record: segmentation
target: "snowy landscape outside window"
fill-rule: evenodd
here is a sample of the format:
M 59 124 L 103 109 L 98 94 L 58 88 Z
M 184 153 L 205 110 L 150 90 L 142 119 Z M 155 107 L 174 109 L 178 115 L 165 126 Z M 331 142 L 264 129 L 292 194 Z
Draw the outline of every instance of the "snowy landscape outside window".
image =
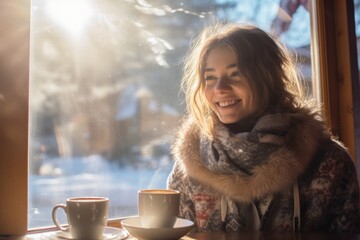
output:
M 32 0 L 31 5 L 30 96 L 29 184 L 29 228 L 53 225 L 50 212 L 55 204 L 64 202 L 66 198 L 74 196 L 104 196 L 110 198 L 110 218 L 137 214 L 137 190 L 148 188 L 165 188 L 167 177 L 173 165 L 170 149 L 172 137 L 185 108 L 183 96 L 179 91 L 183 60 L 192 37 L 205 25 L 224 20 L 254 24 L 267 31 L 276 32 L 291 50 L 297 52 L 300 69 L 311 89 L 310 32 L 309 14 L 306 1 L 272 0 L 204 0 L 200 1 L 186 0 L 181 1 L 165 0 Z M 65 214 L 59 217 L 60 222 L 66 223 Z

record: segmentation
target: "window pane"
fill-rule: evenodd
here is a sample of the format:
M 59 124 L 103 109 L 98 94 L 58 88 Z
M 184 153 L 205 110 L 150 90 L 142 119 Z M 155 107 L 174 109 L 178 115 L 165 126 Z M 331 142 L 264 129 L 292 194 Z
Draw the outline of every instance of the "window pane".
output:
M 70 1 L 32 0 L 31 15 L 30 103 L 29 190 L 29 228 L 52 225 L 51 214 L 52 207 L 58 203 L 64 203 L 66 198 L 73 196 L 88 195 L 106 196 L 110 198 L 110 218 L 137 214 L 137 190 L 143 188 L 165 188 L 167 176 L 172 168 L 172 161 L 169 151 L 172 134 L 184 112 L 183 96 L 179 91 L 182 68 L 182 60 L 188 49 L 191 37 L 205 25 L 218 20 L 228 20 L 245 23 L 253 23 L 267 31 L 274 28 L 285 43 L 299 55 L 299 64 L 307 83 L 311 83 L 309 14 L 303 1 L 253 0 L 223 1 L 217 0 L 185 1 L 162 0 L 156 1 L 136 0 L 74 0 Z M 60 216 L 60 222 L 65 222 L 64 216 Z
M 357 42 L 357 46 L 358 54 L 357 52 L 358 60 L 358 68 L 360 72 L 360 57 L 359 59 L 360 51 L 360 0 L 354 0 L 354 14 L 355 26 L 355 30 Z
M 360 103 L 359 96 L 360 95 L 355 93 L 358 92 L 359 94 L 360 87 L 360 0 L 355 0 L 353 1 L 354 5 L 354 12 L 355 28 L 356 42 L 357 50 L 358 76 L 358 80 L 357 84 L 355 83 L 352 84 L 353 90 L 353 100 L 354 122 L 355 146 L 354 153 L 356 156 L 358 174 L 360 175 L 359 170 L 360 172 L 360 167 L 359 163 L 360 157 L 360 143 L 359 145 L 360 139 L 360 133 L 359 135 L 360 129 Z

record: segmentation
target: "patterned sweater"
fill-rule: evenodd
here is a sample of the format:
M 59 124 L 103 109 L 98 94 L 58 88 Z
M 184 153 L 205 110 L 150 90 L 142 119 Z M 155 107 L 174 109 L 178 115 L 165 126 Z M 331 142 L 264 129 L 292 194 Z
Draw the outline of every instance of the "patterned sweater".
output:
M 300 210 L 300 231 L 335 231 L 360 232 L 360 214 L 359 187 L 354 164 L 344 147 L 339 143 L 331 138 L 324 129 L 322 122 L 304 109 L 294 114 L 280 114 L 270 115 L 260 118 L 251 132 L 238 135 L 231 134 L 228 129 L 218 122 L 216 128 L 217 139 L 211 140 L 203 135 L 194 123 L 189 118 L 182 124 L 173 147 L 173 153 L 175 160 L 174 168 L 168 179 L 168 187 L 182 191 L 180 213 L 180 217 L 194 221 L 196 227 L 193 231 L 218 231 L 261 230 L 292 231 L 294 227 L 294 194 L 293 187 L 296 182 L 299 190 Z

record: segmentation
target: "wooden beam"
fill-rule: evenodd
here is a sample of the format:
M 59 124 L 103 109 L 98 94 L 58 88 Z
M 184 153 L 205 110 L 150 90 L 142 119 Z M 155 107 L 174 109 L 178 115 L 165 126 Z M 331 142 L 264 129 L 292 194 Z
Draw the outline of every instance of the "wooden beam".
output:
M 28 149 L 28 108 L 29 86 L 29 60 L 30 18 L 30 1 L 26 0 L 13 0 L 9 1 L 0 1 L 0 107 L 0 215 L 0 235 L 24 235 L 27 230 L 27 187 L 28 167 L 27 163 Z
M 339 135 L 340 131 L 340 122 L 338 114 L 338 94 L 337 90 L 336 54 L 335 50 L 336 48 L 334 28 L 334 21 L 332 4 L 332 0 L 321 0 L 317 1 L 310 1 L 311 16 L 312 54 L 312 67 L 314 71 L 313 79 L 314 83 L 314 94 L 322 107 L 327 127 L 329 128 L 334 135 Z
M 349 33 L 354 30 L 349 27 L 348 14 L 355 14 L 348 12 L 348 4 L 353 0 L 347 0 L 345 1 L 334 1 L 334 7 L 336 42 L 336 50 L 337 72 L 337 88 L 339 99 L 339 107 L 338 111 L 340 122 L 340 133 L 339 135 L 341 140 L 348 148 L 354 160 L 356 159 L 355 147 L 354 122 L 354 115 L 353 100 L 352 83 L 354 78 L 358 78 L 354 76 L 353 68 L 357 68 L 357 60 L 351 57 L 351 52 L 356 52 L 356 47 L 351 50 L 350 43 Z
M 352 85 L 354 77 L 354 72 L 353 68 L 358 65 L 351 59 L 351 54 L 354 50 L 353 46 L 350 46 L 351 40 L 349 36 L 351 28 L 349 27 L 348 16 L 353 13 L 348 12 L 348 5 L 351 0 L 342 1 L 332 0 L 320 0 L 316 1 L 310 1 L 312 14 L 317 15 L 312 17 L 311 23 L 312 25 L 312 36 L 313 40 L 312 49 L 313 62 L 315 71 L 315 80 L 318 84 L 315 87 L 315 95 L 318 97 L 323 108 L 327 126 L 335 136 L 338 136 L 340 141 L 342 141 L 349 150 L 350 154 L 354 160 L 356 159 L 354 127 L 353 90 Z

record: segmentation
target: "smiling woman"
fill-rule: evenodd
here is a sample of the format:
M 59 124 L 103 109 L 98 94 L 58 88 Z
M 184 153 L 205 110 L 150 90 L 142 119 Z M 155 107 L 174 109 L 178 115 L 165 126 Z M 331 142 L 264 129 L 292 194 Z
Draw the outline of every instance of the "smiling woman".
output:
M 186 59 L 183 82 L 186 82 L 184 92 L 187 97 L 188 112 L 176 135 L 172 150 L 175 160 L 175 166 L 169 178 L 168 187 L 182 192 L 179 216 L 195 222 L 195 230 L 200 232 L 253 230 L 262 231 L 303 231 L 360 232 L 359 184 L 357 178 L 355 165 L 345 147 L 335 139 L 326 128 L 322 115 L 315 104 L 302 94 L 296 68 L 293 59 L 276 37 L 252 25 L 229 23 L 217 23 L 204 28 L 195 39 Z

